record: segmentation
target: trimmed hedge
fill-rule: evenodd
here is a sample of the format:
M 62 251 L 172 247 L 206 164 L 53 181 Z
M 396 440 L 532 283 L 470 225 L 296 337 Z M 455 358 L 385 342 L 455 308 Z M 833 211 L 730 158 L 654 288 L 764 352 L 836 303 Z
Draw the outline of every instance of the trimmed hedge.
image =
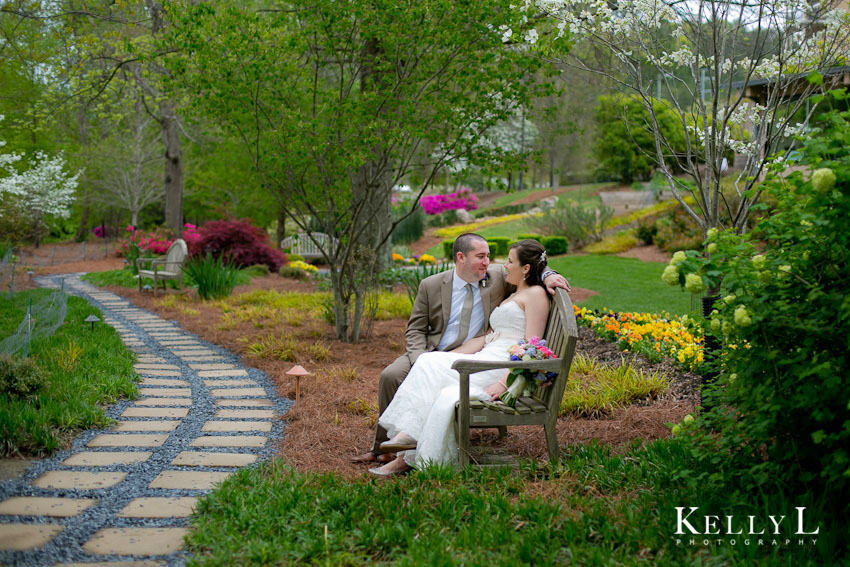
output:
M 536 240 L 542 243 L 544 236 L 541 234 L 527 233 L 522 234 L 518 234 L 516 240 L 518 241 L 528 239 Z
M 454 258 L 452 256 L 452 251 L 455 240 L 442 240 L 443 253 L 445 258 L 451 260 L 449 261 L 454 261 Z
M 568 250 L 568 242 L 566 238 L 561 236 L 551 236 L 541 238 L 541 243 L 546 250 L 548 256 L 552 256 L 566 254 Z
M 500 256 L 507 256 L 512 240 L 507 237 L 492 237 L 486 239 L 490 248 L 491 257 Z

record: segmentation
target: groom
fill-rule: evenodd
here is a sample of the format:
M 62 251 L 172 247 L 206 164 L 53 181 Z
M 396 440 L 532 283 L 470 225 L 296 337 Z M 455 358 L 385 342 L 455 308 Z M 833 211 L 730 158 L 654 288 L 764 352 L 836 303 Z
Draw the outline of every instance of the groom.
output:
M 430 276 L 421 282 L 412 310 L 405 335 L 407 351 L 381 372 L 379 384 L 379 415 L 384 412 L 418 356 L 424 352 L 453 350 L 468 340 L 489 331 L 489 318 L 491 313 L 514 288 L 506 283 L 503 265 L 490 265 L 490 253 L 487 241 L 480 235 L 465 232 L 454 241 L 453 254 L 455 269 Z M 380 444 L 387 440 L 387 432 L 377 425 L 374 443 L 370 451 L 352 458 L 352 463 L 390 462 L 395 455 L 382 454 Z M 548 290 L 552 293 L 557 286 L 570 291 L 569 283 L 554 271 L 548 270 L 542 274 Z

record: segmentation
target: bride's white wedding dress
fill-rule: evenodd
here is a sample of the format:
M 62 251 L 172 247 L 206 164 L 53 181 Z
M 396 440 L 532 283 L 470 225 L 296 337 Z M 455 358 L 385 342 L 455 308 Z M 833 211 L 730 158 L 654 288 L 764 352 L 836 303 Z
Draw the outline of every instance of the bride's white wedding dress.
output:
M 379 422 L 388 432 L 390 438 L 402 431 L 417 440 L 417 450 L 403 453 L 406 462 L 412 466 L 420 466 L 428 462 L 457 463 L 457 443 L 452 424 L 455 406 L 459 399 L 459 374 L 450 367 L 456 360 L 463 359 L 495 361 L 509 360 L 508 348 L 523 339 L 525 331 L 525 312 L 516 302 L 510 301 L 497 307 L 491 314 L 490 323 L 493 332 L 488 334 L 484 348 L 475 354 L 466 354 L 446 352 L 429 352 L 419 356 L 388 407 L 380 417 Z M 485 388 L 507 376 L 508 369 L 495 369 L 470 375 L 470 398 L 488 400 L 489 396 L 483 392 Z

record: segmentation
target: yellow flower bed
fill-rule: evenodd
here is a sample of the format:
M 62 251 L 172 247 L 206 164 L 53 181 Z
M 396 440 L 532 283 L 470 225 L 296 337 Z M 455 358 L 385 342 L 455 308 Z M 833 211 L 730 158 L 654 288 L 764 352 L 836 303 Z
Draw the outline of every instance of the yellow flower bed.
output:
M 530 215 L 526 213 L 517 213 L 519 214 L 508 215 L 491 218 L 468 224 L 440 228 L 433 233 L 437 236 L 446 239 L 451 239 L 456 238 L 462 234 L 468 232 L 475 232 L 485 227 L 508 222 L 525 218 L 542 216 L 543 213 L 537 213 Z
M 287 266 L 299 269 L 309 273 L 318 273 L 318 268 L 315 266 L 306 262 L 299 260 L 295 260 L 297 261 L 288 262 Z
M 665 356 L 670 357 L 686 370 L 696 371 L 703 363 L 703 333 L 699 327 L 688 321 L 686 317 L 675 317 L 665 313 L 660 314 L 615 312 L 605 309 L 601 314 L 583 307 L 574 306 L 577 322 L 581 325 L 589 327 L 602 337 L 618 344 L 623 350 L 637 352 L 646 356 L 653 361 L 659 361 Z

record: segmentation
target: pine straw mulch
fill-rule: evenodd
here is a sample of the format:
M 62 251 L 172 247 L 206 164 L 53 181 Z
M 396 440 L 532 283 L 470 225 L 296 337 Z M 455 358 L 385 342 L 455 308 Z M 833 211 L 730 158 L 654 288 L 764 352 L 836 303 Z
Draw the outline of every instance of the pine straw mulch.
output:
M 287 421 L 284 438 L 278 441 L 280 455 L 292 466 L 300 471 L 333 472 L 350 477 L 361 476 L 367 467 L 350 464 L 349 458 L 371 448 L 376 415 L 378 378 L 382 369 L 404 351 L 405 320 L 375 321 L 370 337 L 356 345 L 335 341 L 333 328 L 324 321 L 305 317 L 300 326 L 287 325 L 285 321 L 268 328 L 256 328 L 252 322 L 241 322 L 231 329 L 217 329 L 221 316 L 219 310 L 202 301 L 178 302 L 174 308 L 163 307 L 156 299 L 132 289 L 112 287 L 112 291 L 128 298 L 138 305 L 156 312 L 166 319 L 177 321 L 187 330 L 237 353 L 245 352 L 245 343 L 237 340 L 242 337 L 287 333 L 305 343 L 319 343 L 329 348 L 329 359 L 325 361 L 298 359 L 313 375 L 302 379 L 299 405 L 282 418 Z M 617 365 L 625 357 L 632 365 L 649 370 L 660 369 L 671 377 L 674 385 L 665 396 L 615 410 L 607 417 L 596 419 L 565 417 L 558 421 L 558 436 L 561 446 L 597 441 L 611 446 L 615 452 L 627 447 L 636 439 L 647 441 L 671 435 L 667 423 L 679 421 L 692 410 L 697 400 L 698 377 L 680 371 L 670 363 L 652 364 L 639 355 L 623 353 L 612 344 L 598 338 L 589 329 L 581 328 L 577 351 Z M 526 458 L 546 459 L 546 450 L 542 427 L 511 428 L 506 439 L 498 440 L 495 430 L 473 432 L 480 442 L 500 447 Z M 282 396 L 294 399 L 295 383 L 285 374 L 295 363 L 257 358 L 244 353 L 242 363 L 265 372 L 273 381 Z M 315 291 L 315 284 L 273 276 L 256 279 L 249 285 L 237 287 L 234 294 L 260 289 L 275 289 L 279 291 Z M 197 315 L 186 308 L 197 310 Z

